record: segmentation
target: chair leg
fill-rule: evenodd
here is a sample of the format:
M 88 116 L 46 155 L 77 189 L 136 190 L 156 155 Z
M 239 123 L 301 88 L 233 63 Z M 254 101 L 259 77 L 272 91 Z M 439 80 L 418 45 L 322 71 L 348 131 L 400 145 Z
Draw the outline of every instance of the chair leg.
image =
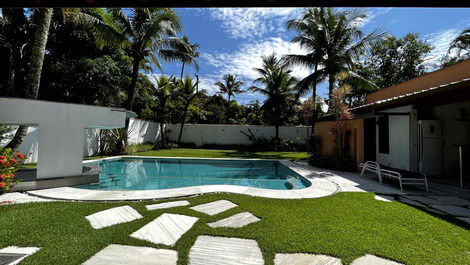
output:
M 400 190 L 403 191 L 402 182 L 401 178 L 400 180 L 399 178 Z
M 360 177 L 364 177 L 363 176 L 365 172 L 366 166 L 363 166 L 363 168 L 361 172 Z
M 425 180 L 426 192 L 430 192 L 428 190 L 428 183 L 426 178 Z

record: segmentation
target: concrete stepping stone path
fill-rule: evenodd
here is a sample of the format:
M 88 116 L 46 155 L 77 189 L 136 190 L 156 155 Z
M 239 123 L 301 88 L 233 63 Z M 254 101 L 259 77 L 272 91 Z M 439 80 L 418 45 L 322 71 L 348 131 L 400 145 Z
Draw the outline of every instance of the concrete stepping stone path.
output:
M 18 264 L 24 259 L 40 250 L 40 248 L 36 247 L 22 247 L 10 246 L 0 250 L 0 264 L 16 265 Z
M 182 235 L 186 232 L 197 222 L 198 218 L 190 216 L 175 214 L 171 214 L 165 213 L 133 233 L 131 236 L 135 238 L 148 241 L 157 244 L 161 244 L 169 246 L 174 246 L 177 241 Z
M 373 255 L 367 254 L 363 256 L 354 260 L 351 264 L 352 265 L 405 265 L 400 263 L 386 259 L 375 256 Z
M 248 212 L 241 212 L 243 213 L 236 214 L 227 218 L 211 223 L 207 224 L 211 227 L 214 228 L 220 227 L 239 228 L 247 225 L 252 223 L 260 221 L 261 219 Z
M 189 265 L 263 265 L 264 263 L 263 257 L 256 241 L 248 239 L 205 236 L 199 236 L 189 253 Z
M 238 206 L 238 205 L 235 204 L 227 200 L 219 200 L 217 201 L 216 201 L 191 207 L 190 209 L 203 213 L 210 215 L 215 215 L 219 213 L 223 212 Z
M 129 206 L 120 206 L 95 213 L 91 215 L 86 216 L 86 218 L 94 229 L 99 229 L 121 223 L 125 223 L 130 222 L 137 219 L 143 218 L 143 216 L 139 214 L 136 210 Z
M 185 201 L 178 201 L 161 203 L 149 205 L 146 205 L 147 210 L 154 210 L 171 208 L 175 207 L 186 206 L 190 204 L 188 201 L 184 200 Z
M 375 195 L 375 200 L 386 202 L 392 202 L 394 198 L 390 196 L 379 195 Z
M 141 247 L 121 245 L 112 244 L 97 253 L 84 263 L 82 265 L 127 265 L 133 264 L 146 265 L 177 265 L 177 252 L 173 250 L 163 249 L 158 249 L 147 247 Z
M 275 265 L 342 265 L 341 260 L 337 258 L 325 255 L 320 255 L 300 253 L 294 253 L 290 254 L 276 254 L 274 262 Z

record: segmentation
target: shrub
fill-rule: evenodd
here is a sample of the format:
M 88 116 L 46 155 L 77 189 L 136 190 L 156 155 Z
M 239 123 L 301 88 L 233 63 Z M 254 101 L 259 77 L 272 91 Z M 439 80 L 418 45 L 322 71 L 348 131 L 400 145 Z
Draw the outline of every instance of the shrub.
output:
M 143 144 L 131 144 L 126 146 L 125 150 L 125 154 L 133 154 L 139 152 L 144 152 L 149 151 L 154 149 L 154 145 L 150 143 L 147 143 Z
M 310 157 L 309 163 L 314 166 L 327 169 L 343 171 L 356 172 L 357 170 L 356 162 L 353 160 L 349 158 L 342 158 L 338 156 L 316 156 L 314 155 Z
M 15 178 L 15 172 L 19 169 L 21 164 L 26 158 L 23 154 L 13 151 L 8 148 L 2 148 L 0 151 L 0 194 L 13 190 L 13 186 L 20 182 Z

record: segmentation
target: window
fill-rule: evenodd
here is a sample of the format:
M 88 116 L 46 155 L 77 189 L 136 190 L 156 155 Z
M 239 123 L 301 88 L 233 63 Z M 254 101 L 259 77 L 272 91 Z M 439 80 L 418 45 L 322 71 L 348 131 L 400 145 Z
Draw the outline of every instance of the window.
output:
M 378 152 L 384 154 L 389 154 L 389 120 L 388 116 L 383 116 L 378 118 L 378 140 L 379 148 Z

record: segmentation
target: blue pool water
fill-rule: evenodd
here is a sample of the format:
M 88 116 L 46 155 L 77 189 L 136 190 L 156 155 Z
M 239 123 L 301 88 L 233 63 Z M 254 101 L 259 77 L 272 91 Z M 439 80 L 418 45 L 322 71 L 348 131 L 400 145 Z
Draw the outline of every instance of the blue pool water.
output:
M 103 160 L 90 163 L 99 165 L 102 170 L 99 184 L 81 185 L 80 188 L 105 190 L 152 190 L 193 186 L 222 184 L 246 186 L 269 189 L 284 190 L 306 188 L 311 183 L 289 168 L 277 161 L 241 160 L 223 160 L 156 158 L 121 158 L 110 160 Z

